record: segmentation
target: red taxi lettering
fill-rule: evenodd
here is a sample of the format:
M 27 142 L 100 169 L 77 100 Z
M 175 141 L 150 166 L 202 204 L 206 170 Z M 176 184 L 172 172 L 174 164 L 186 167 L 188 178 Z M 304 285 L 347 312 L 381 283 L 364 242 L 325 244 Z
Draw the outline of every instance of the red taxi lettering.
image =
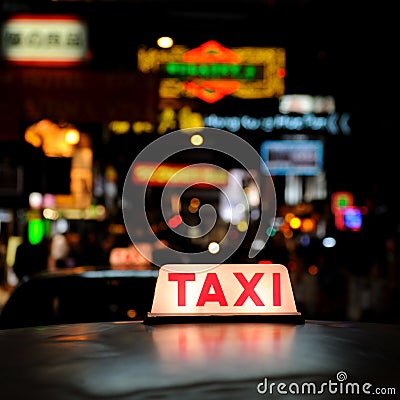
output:
M 207 275 L 196 306 L 204 306 L 206 302 L 219 302 L 220 306 L 228 306 L 227 302 L 217 275 L 216 273 L 208 273 Z M 214 293 L 210 293 L 211 285 L 214 289 Z
M 218 302 L 220 306 L 228 306 L 228 304 L 220 282 L 216 273 L 208 273 L 206 277 L 197 302 L 196 306 L 202 307 L 207 302 Z M 265 273 L 255 273 L 249 281 L 246 278 L 243 273 L 237 272 L 232 275 L 234 275 L 243 288 L 242 292 L 234 304 L 235 307 L 243 306 L 248 297 L 250 298 L 256 306 L 265 306 L 259 295 L 255 292 L 255 288 Z M 196 280 L 195 273 L 168 273 L 168 281 L 176 281 L 178 284 L 178 306 L 186 306 L 186 282 Z M 273 306 L 281 306 L 281 273 L 272 273 L 272 294 Z M 210 292 L 212 288 L 214 292 Z
M 193 273 L 169 273 L 168 276 L 168 280 L 171 281 L 177 281 L 178 283 L 178 306 L 186 306 L 186 282 L 189 281 L 195 281 L 195 274 Z
M 273 306 L 281 306 L 281 284 L 280 273 L 273 273 Z
M 242 273 L 234 273 L 234 275 L 243 287 L 244 289 L 242 293 L 234 304 L 234 306 L 242 306 L 247 298 L 250 297 L 253 301 L 256 306 L 265 306 L 261 300 L 257 294 L 254 289 L 257 284 L 264 274 L 265 273 L 255 273 L 249 282 Z

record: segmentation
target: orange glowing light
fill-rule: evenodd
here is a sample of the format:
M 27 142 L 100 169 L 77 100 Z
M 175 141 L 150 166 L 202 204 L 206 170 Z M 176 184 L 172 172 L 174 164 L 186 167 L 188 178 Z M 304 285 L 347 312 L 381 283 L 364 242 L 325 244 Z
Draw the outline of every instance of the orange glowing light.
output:
M 198 208 L 200 205 L 200 200 L 197 198 L 195 197 L 191 199 L 190 204 L 192 206 Z
M 188 185 L 194 185 L 197 187 L 207 188 L 211 185 L 222 186 L 226 186 L 228 182 L 228 176 L 227 172 L 223 170 L 210 165 L 201 165 L 197 166 L 193 165 L 165 163 L 159 165 L 149 162 L 141 162 L 135 164 L 132 170 L 132 179 L 135 184 L 154 186 L 164 186 L 167 184 L 171 186 L 180 187 Z
M 293 232 L 290 230 L 283 232 L 284 237 L 287 239 L 291 239 L 293 236 Z
M 305 218 L 302 223 L 301 229 L 302 231 L 307 233 L 312 232 L 315 228 L 315 221 L 311 218 Z
M 292 213 L 287 213 L 284 218 L 286 222 L 288 222 L 289 223 L 291 219 L 295 217 L 296 216 Z
M 24 135 L 25 141 L 36 147 L 41 147 L 46 156 L 51 157 L 72 157 L 73 153 L 74 147 L 80 140 L 80 135 L 79 131 L 69 124 L 61 126 L 47 119 L 43 119 L 28 127 Z
M 137 316 L 137 312 L 135 310 L 131 309 L 127 311 L 127 316 L 132 319 L 136 317 Z
M 65 133 L 65 141 L 70 145 L 75 145 L 79 143 L 80 137 L 79 131 L 77 129 L 69 128 Z
M 313 276 L 317 275 L 319 270 L 318 271 L 318 267 L 314 265 L 311 265 L 308 269 L 309 274 Z

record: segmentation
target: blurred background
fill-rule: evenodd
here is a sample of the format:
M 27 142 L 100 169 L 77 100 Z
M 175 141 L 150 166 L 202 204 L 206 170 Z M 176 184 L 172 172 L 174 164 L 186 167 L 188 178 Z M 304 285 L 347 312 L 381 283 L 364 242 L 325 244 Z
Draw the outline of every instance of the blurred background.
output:
M 289 268 L 298 308 L 306 318 L 400 323 L 399 302 L 399 219 L 397 211 L 397 123 L 395 32 L 393 2 L 328 0 L 169 1 L 157 0 L 1 0 L 0 5 L 1 42 L 0 79 L 0 299 L 3 304 L 21 280 L 39 271 L 55 271 L 78 267 L 121 269 L 155 267 L 133 248 L 125 228 L 121 206 L 122 191 L 129 168 L 138 153 L 157 138 L 175 130 L 200 126 L 227 130 L 247 141 L 257 150 L 270 169 L 277 196 L 277 214 L 267 242 L 252 243 L 251 235 L 259 219 L 259 198 L 247 173 L 232 160 L 224 159 L 210 151 L 188 152 L 168 161 L 165 172 L 151 179 L 146 198 L 149 223 L 159 239 L 179 249 L 218 251 L 220 238 L 229 223 L 233 223 L 238 234 L 248 231 L 249 237 L 229 262 L 281 263 Z M 179 200 L 172 197 L 167 221 L 160 216 L 159 201 L 165 179 L 177 166 L 204 161 L 225 167 L 241 181 L 251 208 L 246 208 L 239 195 L 235 209 L 228 208 L 216 191 L 191 186 Z M 217 227 L 202 238 L 182 241 L 170 230 L 183 222 L 195 227 L 200 206 L 207 203 L 214 204 L 219 216 Z M 143 251 L 155 262 L 160 251 L 142 230 Z M 130 184 L 142 185 L 147 173 L 145 167 L 134 172 Z M 251 245 L 260 251 L 255 260 L 246 258 Z M 222 178 L 214 171 L 208 171 L 211 182 Z M 188 176 L 183 184 L 192 186 L 197 178 Z M 18 252 L 20 243 L 32 245 Z M 241 215 L 250 214 L 249 223 Z

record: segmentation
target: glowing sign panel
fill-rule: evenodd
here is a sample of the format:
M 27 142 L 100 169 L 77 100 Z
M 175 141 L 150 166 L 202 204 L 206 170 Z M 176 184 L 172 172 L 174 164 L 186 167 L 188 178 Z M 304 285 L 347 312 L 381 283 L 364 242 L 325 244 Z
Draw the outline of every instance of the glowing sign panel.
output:
M 2 29 L 2 52 L 6 60 L 11 63 L 20 65 L 61 66 L 70 66 L 81 63 L 87 59 L 88 41 L 86 24 L 77 17 L 65 15 L 28 15 L 23 14 L 14 16 L 5 22 Z
M 228 173 L 224 170 L 208 164 L 204 165 L 168 164 L 169 163 L 160 164 L 143 162 L 135 164 L 132 169 L 132 181 L 136 184 L 140 185 L 159 186 L 164 186 L 168 183 L 169 185 L 178 187 L 190 185 L 194 185 L 197 187 L 206 187 L 210 185 L 223 186 L 227 185 L 228 181 Z
M 240 98 L 264 98 L 279 97 L 284 94 L 285 60 L 285 50 L 281 48 L 259 48 L 253 47 L 233 48 L 229 49 L 214 40 L 210 40 L 198 47 L 190 50 L 183 46 L 174 46 L 170 49 L 147 49 L 143 47 L 138 51 L 138 69 L 143 72 L 159 72 L 162 76 L 159 92 L 161 98 L 197 97 L 209 103 L 214 103 L 228 95 Z
M 361 211 L 358 207 L 352 206 L 350 206 L 345 208 L 343 212 L 344 226 L 351 230 L 356 231 L 361 230 L 362 224 L 362 215 Z
M 207 264 L 170 264 L 160 268 L 150 317 L 181 315 L 191 316 L 196 315 L 286 315 L 300 316 L 296 308 L 288 271 L 282 264 L 223 264 L 219 265 Z
M 311 176 L 316 175 L 323 169 L 323 142 L 316 140 L 267 140 L 262 143 L 260 147 L 260 152 L 261 156 L 267 165 L 271 175 L 302 175 Z
M 151 244 L 147 243 L 143 243 L 141 247 L 141 252 L 133 245 L 126 248 L 113 248 L 110 253 L 109 262 L 112 269 L 121 269 L 128 268 L 139 265 L 146 266 L 150 265 L 149 259 L 150 261 L 152 258 L 152 251 Z M 146 254 L 145 258 L 142 253 Z

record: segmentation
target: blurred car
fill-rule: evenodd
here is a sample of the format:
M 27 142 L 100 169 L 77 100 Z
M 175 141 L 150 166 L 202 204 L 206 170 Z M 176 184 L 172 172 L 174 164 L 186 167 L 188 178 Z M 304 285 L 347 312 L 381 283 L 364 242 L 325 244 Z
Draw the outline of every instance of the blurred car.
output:
M 38 273 L 30 278 L 22 281 L 15 287 L 0 313 L 0 329 L 17 328 L 21 327 L 84 322 L 119 321 L 141 320 L 151 308 L 154 290 L 159 270 L 148 265 L 141 266 L 137 265 L 128 269 L 97 269 L 92 266 L 60 269 L 55 271 Z

